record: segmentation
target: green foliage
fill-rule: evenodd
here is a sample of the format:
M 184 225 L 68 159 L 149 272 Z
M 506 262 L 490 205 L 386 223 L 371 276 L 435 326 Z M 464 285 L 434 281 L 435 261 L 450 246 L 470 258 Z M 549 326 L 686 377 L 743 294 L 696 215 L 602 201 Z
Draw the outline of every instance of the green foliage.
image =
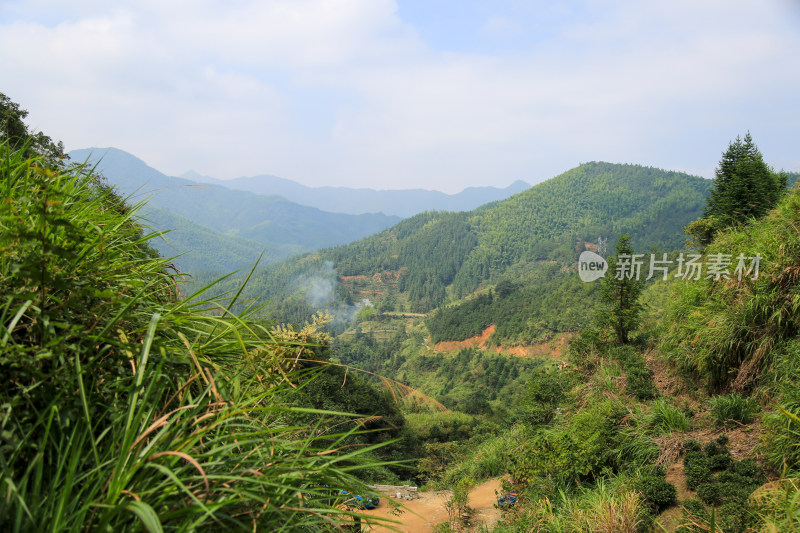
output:
M 539 266 L 520 283 L 513 283 L 507 279 L 500 280 L 494 291 L 486 292 L 460 303 L 439 308 L 425 320 L 433 342 L 465 339 L 479 334 L 493 323 L 496 327 L 490 342 L 508 344 L 530 344 L 552 338 L 556 333 L 576 331 L 590 324 L 593 316 L 598 285 L 584 283 L 571 272 L 563 270 L 560 265 L 544 264 Z
M 650 508 L 653 513 L 657 514 L 674 504 L 677 496 L 677 488 L 671 483 L 667 482 L 663 476 L 650 474 L 651 475 L 643 475 L 635 480 L 632 488 L 642 494 L 644 501 Z
M 704 216 L 713 217 L 720 221 L 722 227 L 745 222 L 762 216 L 773 207 L 787 186 L 787 176 L 783 174 L 776 174 L 764 163 L 762 155 L 752 140 L 749 131 L 743 140 L 738 136 L 724 153 L 716 171 L 716 176 L 708 198 Z
M 631 488 L 624 478 L 600 479 L 595 485 L 583 486 L 572 491 L 558 491 L 546 495 L 527 492 L 523 495 L 531 500 L 531 505 L 527 508 L 517 509 L 505 517 L 507 521 L 496 526 L 492 531 L 500 533 L 531 531 L 553 533 L 591 533 L 601 531 L 625 533 L 644 533 L 651 530 L 652 517 L 640 494 Z
M 777 412 L 766 415 L 764 419 L 766 447 L 764 451 L 765 459 L 770 468 L 785 475 L 800 475 L 800 394 L 794 386 L 792 393 L 788 393 L 782 404 L 778 407 Z
M 632 395 L 641 401 L 649 400 L 654 398 L 658 395 L 658 391 L 653 381 L 653 373 L 646 365 L 644 359 L 633 346 L 623 346 L 612 347 L 608 349 L 608 354 L 612 357 L 618 360 L 626 374 L 626 387 L 625 392 Z
M 562 371 L 539 371 L 527 382 L 527 389 L 520 403 L 520 419 L 533 426 L 544 425 L 550 423 L 556 415 L 559 405 L 563 403 L 567 394 L 578 381 L 578 376 L 572 372 L 566 370 Z
M 34 132 L 30 130 L 24 121 L 28 114 L 26 110 L 20 108 L 19 104 L 11 100 L 7 95 L 0 93 L 0 143 L 5 143 L 10 148 L 16 150 L 22 150 L 27 157 L 39 157 L 49 165 L 58 165 L 66 157 L 62 142 L 55 142 L 48 136 L 41 132 Z
M 639 298 L 643 289 L 643 281 L 639 280 L 635 266 L 636 256 L 630 242 L 630 236 L 624 233 L 619 239 L 616 246 L 616 254 L 608 259 L 608 271 L 602 281 L 601 300 L 604 306 L 598 314 L 598 324 L 602 327 L 607 327 L 613 331 L 617 342 L 621 344 L 628 344 L 630 333 L 638 327 L 642 308 Z
M 710 399 L 711 411 L 712 418 L 717 426 L 731 426 L 737 423 L 748 424 L 752 422 L 755 415 L 760 409 L 755 399 L 750 397 L 745 397 L 737 393 L 732 393 L 728 395 L 715 396 Z
M 687 482 L 687 487 L 694 491 L 699 485 L 709 482 L 711 476 L 712 468 L 711 460 L 701 451 L 688 451 L 684 458 L 684 466 Z
M 651 405 L 651 411 L 648 420 L 649 425 L 655 429 L 660 433 L 670 433 L 676 431 L 687 431 L 690 426 L 690 421 L 686 414 L 681 410 L 673 406 L 665 399 L 659 398 L 654 401 Z
M 733 460 L 725 447 L 728 440 L 721 438 L 708 442 L 702 451 L 697 450 L 698 444 L 686 442 L 684 448 L 689 449 L 684 458 L 684 467 L 687 478 L 687 487 L 696 491 L 700 500 L 709 505 L 717 507 L 716 519 L 725 531 L 742 532 L 752 524 L 753 516 L 750 500 L 750 494 L 766 480 L 761 469 L 753 459 L 738 461 Z M 693 516 L 690 522 L 701 523 L 708 517 L 706 510 L 696 503 L 692 503 L 693 508 L 689 510 Z M 687 525 L 680 531 L 695 531 Z
M 0 142 L 0 326 L 0 403 L 3 407 L 0 447 L 0 528 L 4 531 L 56 530 L 73 531 L 205 530 L 213 527 L 228 530 L 333 530 L 351 518 L 338 507 L 338 489 L 361 485 L 352 475 L 362 467 L 371 447 L 339 450 L 340 444 L 354 437 L 359 425 L 347 422 L 334 431 L 327 419 L 343 415 L 296 408 L 309 375 L 294 364 L 309 345 L 270 331 L 245 316 L 228 313 L 232 299 L 205 299 L 201 292 L 179 301 L 174 278 L 166 273 L 166 262 L 155 255 L 132 218 L 133 211 L 83 167 L 63 169 Z
M 762 524 L 762 531 L 777 532 L 800 530 L 800 514 L 798 510 L 800 506 L 800 484 L 797 479 L 781 479 L 768 490 L 759 490 L 759 496 L 755 499 L 758 506 L 757 513 Z
M 367 335 L 349 341 L 341 340 L 335 344 L 337 353 L 342 362 L 398 379 L 411 387 L 437 399 L 449 409 L 478 414 L 492 414 L 496 408 L 510 409 L 515 406 L 524 389 L 526 381 L 545 363 L 542 359 L 520 358 L 472 348 L 459 350 L 456 354 L 431 354 L 427 349 L 414 344 L 413 340 L 407 341 L 405 347 L 393 341 L 384 344 L 366 340 Z
M 606 400 L 583 410 L 569 418 L 567 424 L 536 432 L 524 446 L 524 451 L 512 457 L 512 478 L 524 485 L 540 479 L 550 479 L 558 486 L 565 486 L 572 483 L 593 480 L 612 473 L 644 466 L 656 458 L 657 448 L 649 439 L 625 428 L 622 421 L 627 411 L 621 404 Z
M 519 427 L 512 427 L 498 434 L 486 436 L 479 443 L 475 443 L 476 439 L 465 443 L 459 462 L 455 461 L 441 476 L 444 485 L 449 485 L 464 477 L 468 477 L 479 480 L 502 475 L 508 472 L 509 464 L 509 457 L 508 450 L 512 448 L 518 443 L 522 432 Z
M 673 284 L 673 293 L 667 310 L 665 335 L 661 338 L 661 348 L 683 369 L 713 388 L 732 387 L 739 392 L 757 384 L 764 370 L 770 368 L 778 357 L 787 359 L 787 342 L 796 336 L 800 322 L 800 308 L 796 304 L 800 296 L 796 275 L 800 253 L 800 234 L 795 229 L 800 221 L 800 191 L 794 190 L 783 198 L 769 215 L 747 226 L 723 232 L 705 251 L 706 255 L 719 253 L 729 255 L 733 262 L 730 272 L 730 280 L 721 279 L 681 280 Z M 734 272 L 739 254 L 746 258 L 760 256 L 760 266 L 757 280 L 752 272 L 738 280 Z M 786 364 L 772 367 L 778 371 L 791 373 L 796 366 L 786 360 Z M 774 383 L 784 383 L 789 376 L 775 374 Z M 745 260 L 745 269 L 751 265 L 751 260 Z

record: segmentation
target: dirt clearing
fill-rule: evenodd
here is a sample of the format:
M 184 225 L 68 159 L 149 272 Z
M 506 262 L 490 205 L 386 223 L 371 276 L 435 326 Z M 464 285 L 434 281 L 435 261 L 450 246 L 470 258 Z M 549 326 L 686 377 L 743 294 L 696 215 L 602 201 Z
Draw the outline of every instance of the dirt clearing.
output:
M 431 533 L 436 525 L 448 521 L 448 516 L 445 504 L 450 497 L 450 491 L 429 491 L 420 493 L 420 499 L 408 501 L 395 499 L 382 494 L 378 509 L 363 512 L 370 515 L 387 517 L 401 522 L 394 529 L 384 526 L 365 526 L 363 530 L 378 533 L 396 531 L 407 533 Z M 499 479 L 494 479 L 482 483 L 473 488 L 469 495 L 469 506 L 473 509 L 472 520 L 473 525 L 484 523 L 490 528 L 500 519 L 500 511 L 494 507 L 496 500 L 495 491 L 499 491 L 501 483 Z M 388 503 L 389 498 L 404 507 L 402 515 L 396 516 L 391 515 L 392 508 Z

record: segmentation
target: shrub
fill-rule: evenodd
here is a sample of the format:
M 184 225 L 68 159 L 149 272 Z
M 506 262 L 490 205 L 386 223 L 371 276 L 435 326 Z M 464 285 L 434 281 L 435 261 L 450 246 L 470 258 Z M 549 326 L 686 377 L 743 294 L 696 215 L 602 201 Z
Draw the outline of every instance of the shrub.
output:
M 706 455 L 699 451 L 692 451 L 687 453 L 684 459 L 684 467 L 686 478 L 688 488 L 695 490 L 700 484 L 707 483 L 711 480 L 712 473 L 710 460 Z
M 744 424 L 748 424 L 752 422 L 755 415 L 759 410 L 757 402 L 752 398 L 742 396 L 737 393 L 733 393 L 729 395 L 717 396 L 710 399 L 712 417 L 717 426 L 729 426 L 733 425 L 737 422 Z
M 634 485 L 634 489 L 642 494 L 646 504 L 649 505 L 654 514 L 660 513 L 664 509 L 674 504 L 677 494 L 677 489 L 673 484 L 666 481 L 663 476 L 653 475 L 644 475 L 637 479 Z
M 677 533 L 696 533 L 703 530 L 702 525 L 708 522 L 710 515 L 706 509 L 705 505 L 700 501 L 696 499 L 692 499 L 682 503 L 682 518 L 681 525 L 676 529 Z
M 652 379 L 652 372 L 647 368 L 632 368 L 627 371 L 627 377 L 626 392 L 635 396 L 638 400 L 643 401 L 650 400 L 654 398 L 658 395 L 658 391 Z
M 709 505 L 716 506 L 722 502 L 723 497 L 720 484 L 716 483 L 701 483 L 697 488 L 697 494 L 700 500 Z
M 750 521 L 746 507 L 744 507 L 739 503 L 726 503 L 719 508 L 718 515 L 718 524 L 720 529 L 727 533 L 740 533 L 746 531 L 748 522 Z
M 711 469 L 715 471 L 723 470 L 727 468 L 731 464 L 732 460 L 731 455 L 725 453 L 718 454 L 709 456 L 710 464 Z
M 731 471 L 755 483 L 760 483 L 764 478 L 763 470 L 758 465 L 754 459 L 748 458 L 733 463 L 730 468 Z
M 683 447 L 684 451 L 686 452 L 697 451 L 701 451 L 702 449 L 701 445 L 696 441 L 692 439 L 688 439 L 690 440 L 685 441 Z
M 708 456 L 712 456 L 727 453 L 724 447 L 720 446 L 717 442 L 713 441 L 709 441 L 703 448 L 703 452 Z

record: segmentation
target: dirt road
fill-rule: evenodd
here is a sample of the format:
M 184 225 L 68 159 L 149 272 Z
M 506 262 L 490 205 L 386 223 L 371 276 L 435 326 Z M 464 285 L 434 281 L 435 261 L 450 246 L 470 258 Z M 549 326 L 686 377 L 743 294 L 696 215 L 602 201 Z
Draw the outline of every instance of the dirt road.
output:
M 450 496 L 450 491 L 420 492 L 420 498 L 412 501 L 398 500 L 381 494 L 380 506 L 376 509 L 364 513 L 391 518 L 399 522 L 394 529 L 383 526 L 373 526 L 365 531 L 380 533 L 395 531 L 406 533 L 431 533 L 436 525 L 449 520 L 445 504 Z M 475 511 L 472 516 L 472 524 L 486 523 L 490 528 L 499 520 L 500 510 L 493 508 L 496 501 L 495 491 L 500 489 L 500 479 L 493 479 L 477 485 L 469 494 L 469 506 Z M 403 513 L 396 517 L 391 514 L 391 507 L 388 502 L 389 498 L 404 506 Z

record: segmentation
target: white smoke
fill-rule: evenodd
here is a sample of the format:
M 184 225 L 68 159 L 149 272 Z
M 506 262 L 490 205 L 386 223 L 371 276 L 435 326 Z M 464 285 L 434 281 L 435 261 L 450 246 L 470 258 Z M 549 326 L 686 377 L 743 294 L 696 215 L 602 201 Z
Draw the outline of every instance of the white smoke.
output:
M 336 299 L 336 287 L 338 283 L 338 276 L 332 261 L 326 260 L 318 271 L 299 280 L 298 284 L 304 292 L 309 305 L 319 311 L 329 311 L 334 318 L 333 323 L 340 325 L 352 322 L 359 310 L 365 307 L 373 307 L 373 304 L 367 297 L 354 304 L 347 304 Z

